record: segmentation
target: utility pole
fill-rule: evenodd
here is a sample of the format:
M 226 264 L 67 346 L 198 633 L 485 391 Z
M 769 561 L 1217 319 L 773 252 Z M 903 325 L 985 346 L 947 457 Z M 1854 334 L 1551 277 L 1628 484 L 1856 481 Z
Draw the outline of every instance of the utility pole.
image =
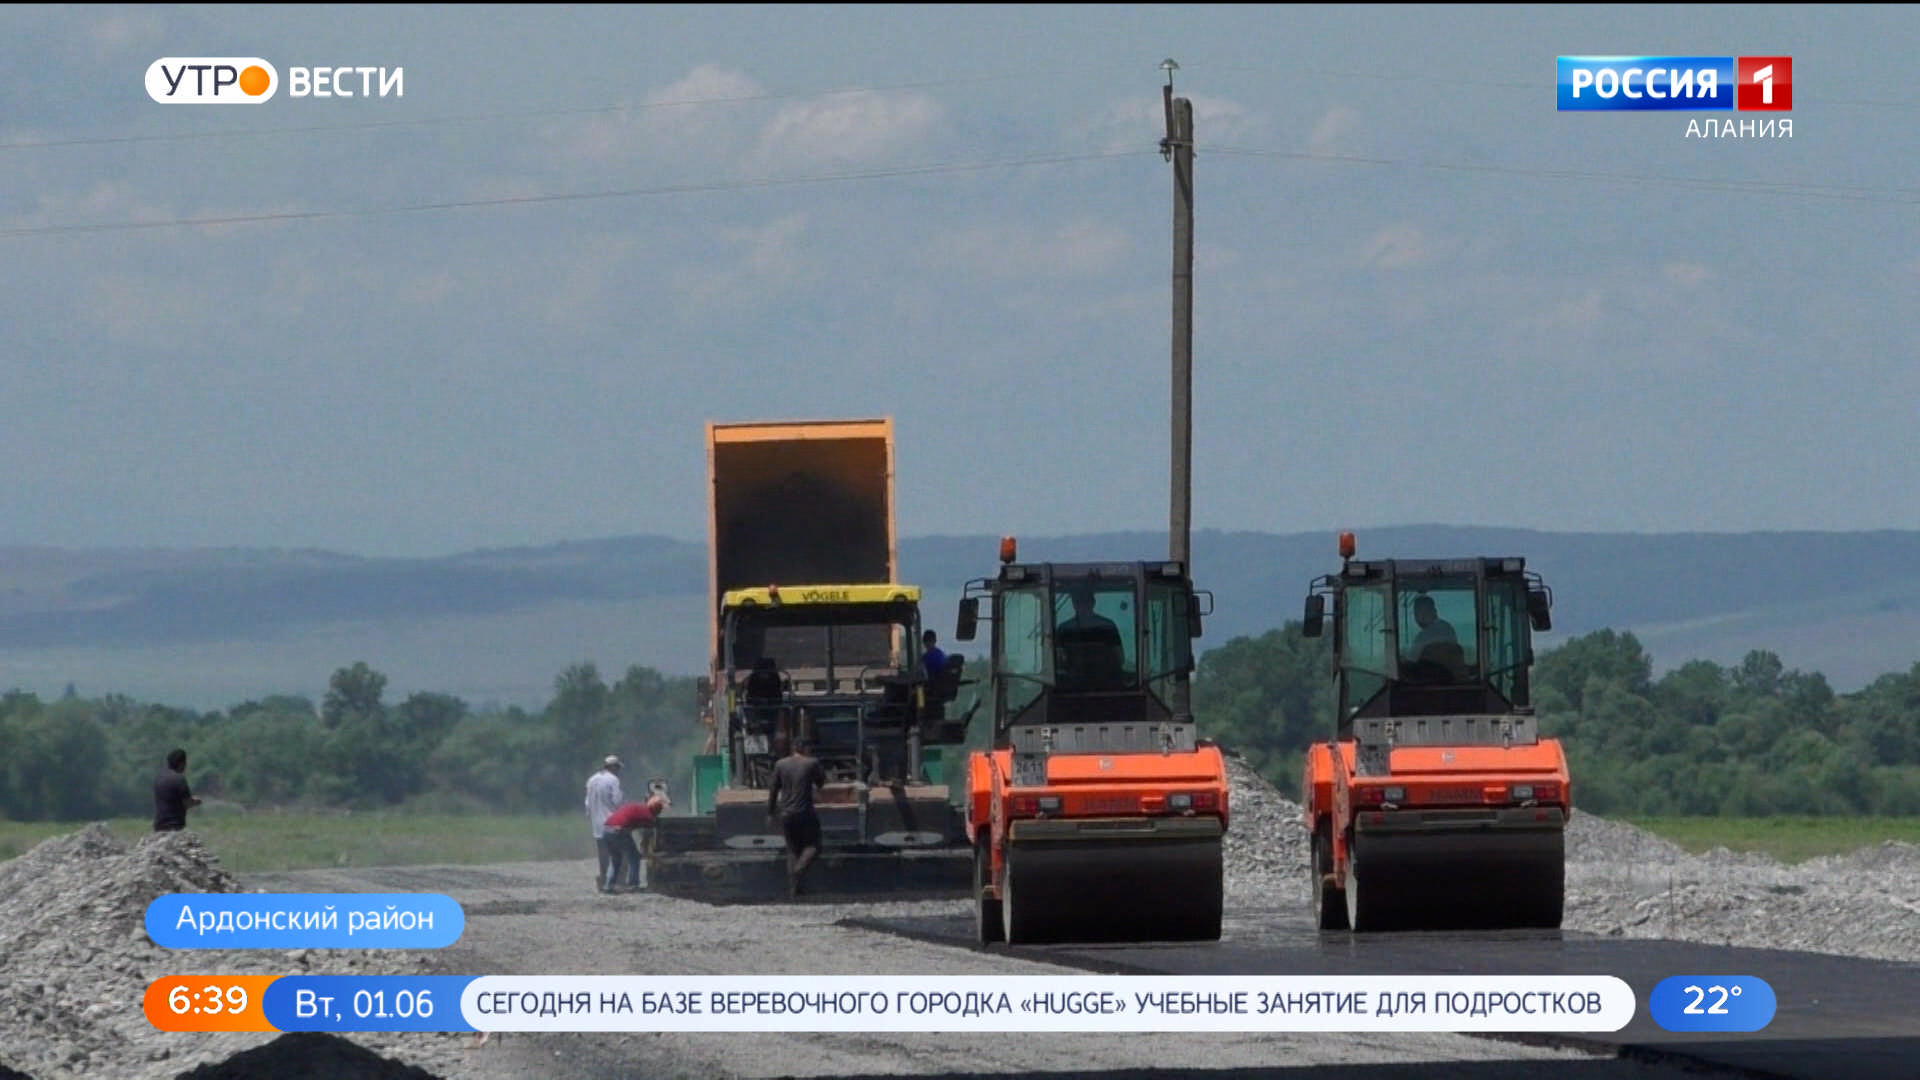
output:
M 1180 562 L 1191 576 L 1192 320 L 1193 216 L 1192 166 L 1194 149 L 1192 104 L 1189 99 L 1173 97 L 1173 73 L 1179 65 L 1169 58 L 1160 65 L 1167 73 L 1167 82 L 1162 92 L 1167 134 L 1161 143 L 1162 156 L 1173 164 L 1174 178 L 1173 258 L 1172 279 L 1171 495 L 1169 540 L 1170 559 Z M 1190 715 L 1187 687 L 1181 682 L 1173 703 L 1175 715 Z

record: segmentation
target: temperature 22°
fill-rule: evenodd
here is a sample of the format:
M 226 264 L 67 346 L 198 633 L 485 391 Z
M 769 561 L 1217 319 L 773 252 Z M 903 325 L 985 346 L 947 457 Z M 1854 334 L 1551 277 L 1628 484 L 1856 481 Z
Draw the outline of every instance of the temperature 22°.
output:
M 1663 1029 L 1674 1032 L 1751 1032 L 1760 1030 L 1770 1023 L 1776 1011 L 1776 998 L 1770 986 L 1759 978 L 1748 976 L 1671 976 L 1657 984 L 1648 997 L 1649 1016 Z

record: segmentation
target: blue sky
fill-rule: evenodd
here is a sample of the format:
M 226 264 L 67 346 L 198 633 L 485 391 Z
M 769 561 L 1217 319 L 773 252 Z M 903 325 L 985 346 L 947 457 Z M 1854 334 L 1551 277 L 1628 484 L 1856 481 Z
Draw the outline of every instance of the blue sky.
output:
M 1158 153 L 1163 57 L 1196 110 L 1195 525 L 1294 532 L 1418 521 L 1604 531 L 1920 528 L 1915 310 L 1920 297 L 1920 104 L 1907 75 L 1920 18 L 1914 7 L 1374 8 L 1279 7 L 329 8 L 8 7 L 0 20 L 0 366 L 8 391 L 0 543 L 86 547 L 256 545 L 415 555 L 633 533 L 703 536 L 703 420 L 889 415 L 897 420 L 900 529 L 907 534 L 1159 529 L 1166 519 L 1172 175 Z M 1561 54 L 1792 55 L 1793 139 L 1686 139 L 1688 113 L 1564 114 L 1554 111 L 1554 59 Z M 169 107 L 147 99 L 141 77 L 155 58 L 258 55 L 277 64 L 404 67 L 402 99 L 275 99 L 259 107 Z M 257 214 L 263 223 L 131 228 Z

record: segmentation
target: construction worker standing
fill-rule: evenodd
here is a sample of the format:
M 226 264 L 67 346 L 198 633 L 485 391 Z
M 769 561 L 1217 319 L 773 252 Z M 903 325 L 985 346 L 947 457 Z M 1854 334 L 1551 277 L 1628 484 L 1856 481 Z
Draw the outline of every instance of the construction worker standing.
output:
M 597 851 L 599 867 L 595 882 L 599 892 L 609 892 L 609 869 L 614 860 L 610 837 L 605 825 L 607 818 L 626 801 L 618 779 L 623 764 L 617 756 L 609 755 L 604 759 L 602 767 L 587 779 L 585 794 L 585 809 Z
M 826 784 L 825 771 L 820 762 L 809 754 L 810 744 L 805 738 L 794 738 L 790 753 L 775 764 L 769 791 L 769 818 L 778 820 L 786 840 L 789 896 L 794 897 L 804 892 L 804 874 L 818 854 L 821 837 L 820 823 L 814 804 L 814 792 Z

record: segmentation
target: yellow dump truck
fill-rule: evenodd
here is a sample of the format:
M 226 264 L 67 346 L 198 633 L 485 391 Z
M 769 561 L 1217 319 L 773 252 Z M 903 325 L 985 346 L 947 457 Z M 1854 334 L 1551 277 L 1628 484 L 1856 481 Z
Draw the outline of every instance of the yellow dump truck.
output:
M 822 826 L 822 851 L 808 876 L 810 894 L 968 895 L 972 858 L 958 798 L 944 782 L 947 751 L 965 741 L 968 717 L 954 714 L 958 670 L 930 680 L 921 664 L 921 589 L 897 581 L 891 420 L 871 419 L 708 424 L 710 669 L 701 686 L 701 722 L 710 727 L 707 751 L 695 759 L 691 820 L 663 822 L 662 852 L 648 869 L 651 889 L 706 899 L 739 901 L 786 897 L 784 838 L 768 818 L 767 799 L 772 766 L 793 738 L 808 737 L 830 780 L 817 800 Z

